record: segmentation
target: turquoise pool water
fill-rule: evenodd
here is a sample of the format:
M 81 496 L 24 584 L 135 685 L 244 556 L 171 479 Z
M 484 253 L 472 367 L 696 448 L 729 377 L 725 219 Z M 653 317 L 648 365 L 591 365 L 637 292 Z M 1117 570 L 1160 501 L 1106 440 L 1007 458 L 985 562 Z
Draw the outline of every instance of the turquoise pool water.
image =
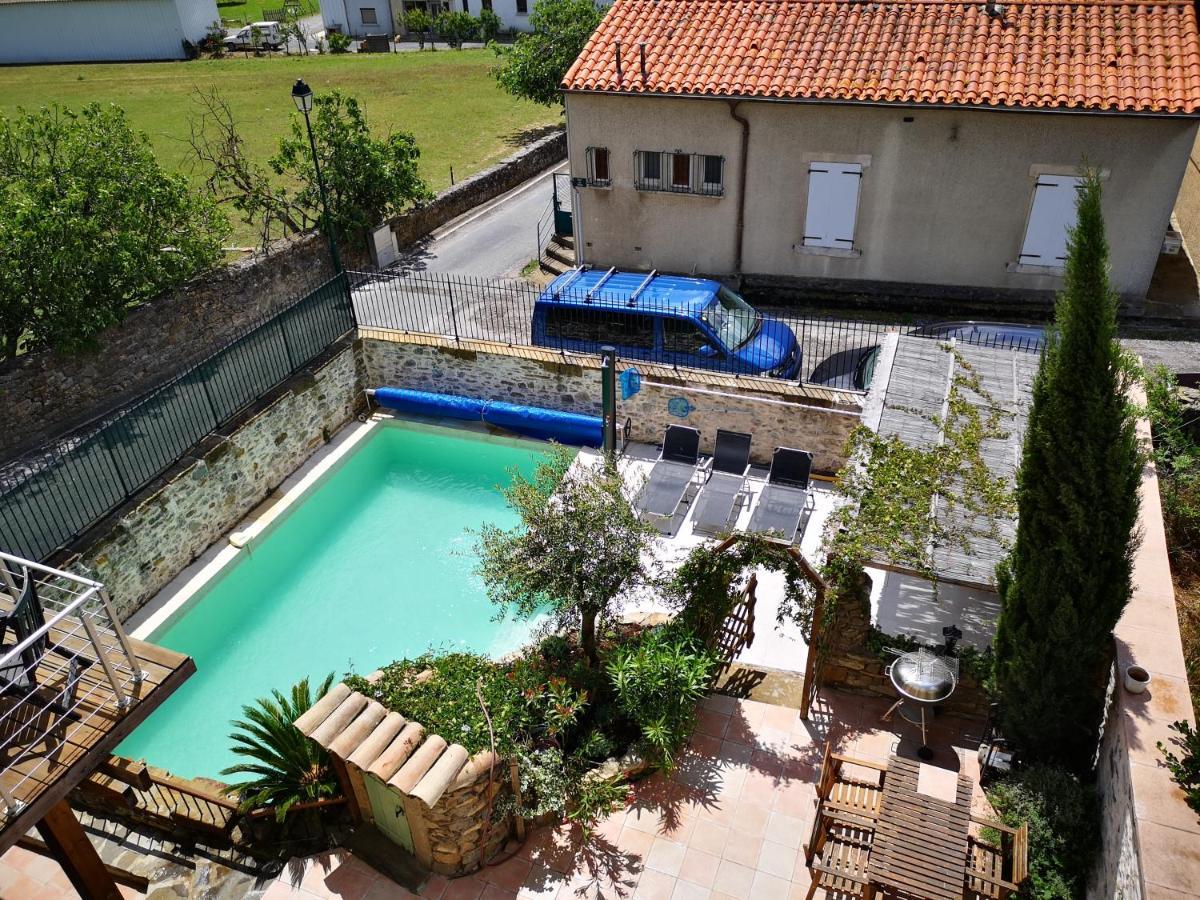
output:
M 498 656 L 518 647 L 530 632 L 528 623 L 494 622 L 494 609 L 474 573 L 473 537 L 467 531 L 489 521 L 508 527 L 516 521 L 496 487 L 508 483 L 511 467 L 530 473 L 546 444 L 491 437 L 457 429 L 383 422 L 248 549 L 218 574 L 206 589 L 150 639 L 154 642 L 194 657 L 198 671 L 117 749 L 122 756 L 140 758 L 184 776 L 216 776 L 235 761 L 228 735 L 243 706 L 277 688 L 285 691 L 302 676 L 318 681 L 325 673 L 368 672 L 397 658 L 417 655 L 431 647 L 464 649 Z

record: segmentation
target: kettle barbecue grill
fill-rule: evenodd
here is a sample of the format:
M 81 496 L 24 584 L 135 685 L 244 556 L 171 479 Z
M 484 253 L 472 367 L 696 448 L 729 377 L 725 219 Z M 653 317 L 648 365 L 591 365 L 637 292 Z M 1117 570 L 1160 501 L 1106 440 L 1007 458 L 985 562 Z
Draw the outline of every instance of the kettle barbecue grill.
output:
M 897 655 L 897 659 L 887 666 L 885 673 L 900 698 L 883 716 L 886 721 L 897 711 L 905 721 L 920 728 L 921 740 L 918 756 L 926 760 L 933 758 L 933 751 L 928 747 L 927 736 L 928 720 L 935 713 L 936 707 L 950 696 L 958 685 L 958 658 L 938 654 L 925 648 L 907 652 L 893 649 L 888 651 Z

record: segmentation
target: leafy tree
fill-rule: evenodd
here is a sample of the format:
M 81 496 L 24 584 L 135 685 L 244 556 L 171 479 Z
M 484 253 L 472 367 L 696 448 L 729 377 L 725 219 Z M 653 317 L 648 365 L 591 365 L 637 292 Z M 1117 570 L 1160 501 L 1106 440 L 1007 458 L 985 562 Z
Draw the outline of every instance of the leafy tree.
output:
M 328 45 L 331 53 L 336 54 L 348 53 L 352 40 L 349 35 L 339 32 L 329 31 L 327 34 Z
M 597 630 L 621 593 L 651 581 L 647 560 L 657 532 L 652 526 L 638 518 L 626 496 L 622 479 L 615 470 L 569 469 L 570 457 L 560 450 L 550 461 L 539 464 L 531 480 L 515 472 L 512 484 L 504 490 L 506 500 L 522 521 L 511 531 L 487 524 L 478 532 L 479 572 L 493 601 L 523 617 L 530 617 L 549 610 L 563 622 L 579 627 L 581 646 L 593 668 L 598 664 Z
M 425 8 L 415 7 L 403 15 L 403 22 L 408 31 L 416 36 L 419 46 L 419 50 L 423 50 L 425 45 L 426 37 L 433 27 L 433 20 Z
M 307 678 L 294 685 L 289 697 L 274 689 L 271 697 L 258 699 L 255 705 L 242 706 L 245 719 L 232 722 L 236 731 L 229 736 L 234 743 L 233 753 L 248 760 L 222 770 L 222 775 L 250 775 L 252 779 L 230 786 L 229 792 L 238 794 L 243 811 L 266 806 L 274 808 L 277 822 L 283 822 L 291 809 L 297 804 L 336 796 L 338 783 L 327 752 L 303 735 L 292 723 L 331 689 L 334 677 L 331 672 L 319 685 L 314 696 Z
M 538 0 L 529 18 L 533 33 L 521 35 L 511 47 L 495 49 L 501 60 L 495 73 L 498 83 L 507 93 L 549 106 L 560 102 L 561 96 L 559 86 L 567 71 L 605 14 L 591 0 Z
M 335 90 L 315 98 L 311 119 L 322 174 L 329 196 L 331 217 L 340 236 L 356 235 L 401 211 L 407 204 L 432 197 L 418 171 L 419 150 L 413 136 L 406 132 L 393 132 L 383 139 L 374 138 L 358 101 Z M 320 219 L 321 198 L 303 117 L 297 113 L 292 116 L 291 136 L 281 139 L 278 154 L 269 161 L 274 173 L 300 182 L 302 186 L 293 199 L 293 204 L 307 210 L 308 222 L 315 223 Z
M 444 12 L 438 15 L 435 21 L 435 28 L 439 36 L 450 46 L 454 49 L 461 49 L 464 42 L 476 36 L 479 29 L 479 21 L 465 12 L 458 11 L 454 12 Z
M 129 307 L 177 286 L 220 261 L 228 224 L 212 200 L 192 193 L 184 176 L 166 173 L 156 161 L 146 136 L 132 131 L 121 108 L 91 104 L 78 113 L 59 107 L 0 118 L 0 358 L 11 358 L 21 349 L 49 347 L 72 351 L 89 346 L 92 336 L 121 320 Z
M 996 676 L 1003 703 L 1005 732 L 1032 758 L 1087 771 L 1097 745 L 1112 650 L 1111 633 L 1130 596 L 1141 462 L 1132 411 L 1125 394 L 1131 371 L 1116 341 L 1117 298 L 1108 279 L 1108 256 L 1098 175 L 1089 172 L 1079 190 L 1077 224 L 1070 233 L 1064 286 L 1056 302 L 1056 322 L 1036 376 L 1017 487 L 1019 521 L 1012 553 L 996 574 L 1003 605 L 996 640 Z
M 495 11 L 489 8 L 482 8 L 478 17 L 478 24 L 480 39 L 486 43 L 492 41 L 500 31 L 501 25 L 501 19 Z

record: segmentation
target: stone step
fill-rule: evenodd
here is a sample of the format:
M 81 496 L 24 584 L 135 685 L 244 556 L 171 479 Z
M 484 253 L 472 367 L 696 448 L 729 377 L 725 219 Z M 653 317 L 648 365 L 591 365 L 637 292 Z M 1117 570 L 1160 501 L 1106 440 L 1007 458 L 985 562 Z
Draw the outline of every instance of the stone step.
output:
M 555 235 L 551 241 L 557 243 L 573 252 L 575 247 L 575 239 L 573 235 Z
M 575 257 L 573 249 L 569 249 L 561 247 L 552 242 L 546 246 L 544 255 L 550 259 L 554 260 L 564 265 L 569 268 L 574 266 L 574 261 Z

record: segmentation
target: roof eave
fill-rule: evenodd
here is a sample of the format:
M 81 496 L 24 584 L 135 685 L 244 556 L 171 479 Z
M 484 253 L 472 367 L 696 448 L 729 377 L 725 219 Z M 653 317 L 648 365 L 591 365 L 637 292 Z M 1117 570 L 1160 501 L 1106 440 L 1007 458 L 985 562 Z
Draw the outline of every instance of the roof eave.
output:
M 753 94 L 708 94 L 677 92 L 568 88 L 564 87 L 560 89 L 564 95 L 581 94 L 621 97 L 659 98 L 759 102 L 811 105 L 884 107 L 927 110 L 966 109 L 994 112 L 1076 114 L 1123 117 L 1200 119 L 1200 109 L 1190 112 L 1172 111 L 1103 109 L 1084 107 L 1046 106 L 1021 106 L 994 104 L 940 103 L 913 101 L 862 100 L 839 98 L 792 97 L 776 97 Z

